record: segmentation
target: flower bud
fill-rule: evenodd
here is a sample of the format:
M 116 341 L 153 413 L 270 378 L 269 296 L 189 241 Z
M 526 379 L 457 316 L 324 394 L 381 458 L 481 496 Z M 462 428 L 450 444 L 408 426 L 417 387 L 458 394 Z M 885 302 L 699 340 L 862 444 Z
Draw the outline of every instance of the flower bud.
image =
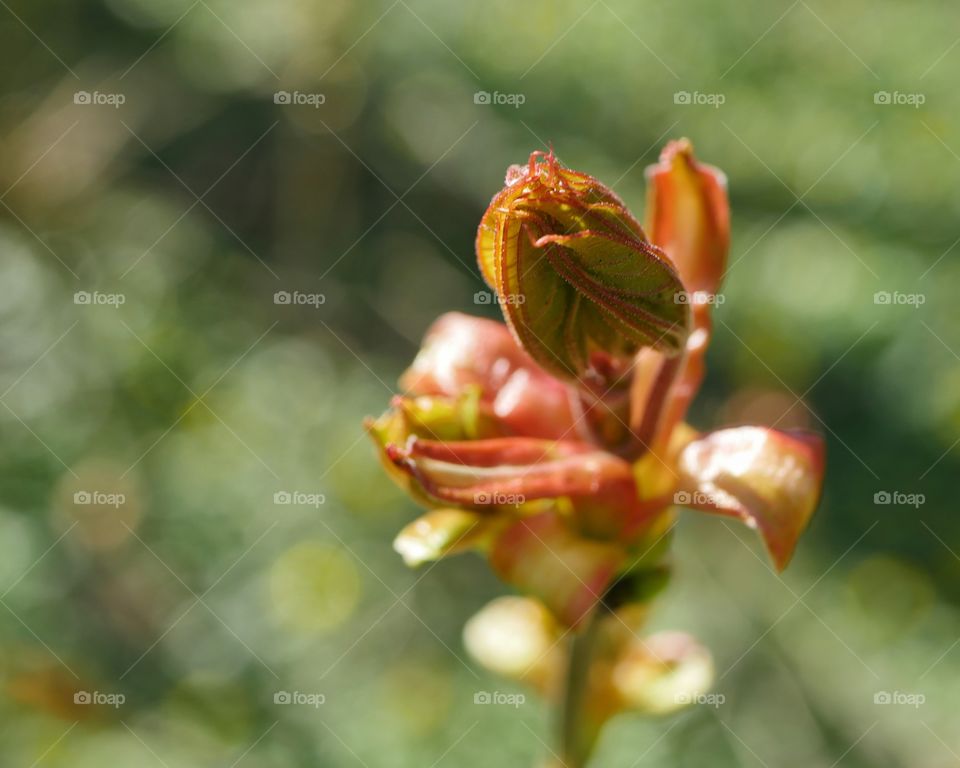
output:
M 620 700 L 620 708 L 656 715 L 668 714 L 694 702 L 707 693 L 714 677 L 714 666 L 709 651 L 684 632 L 660 632 L 644 639 L 634 638 L 623 650 L 612 671 L 612 684 Z
M 507 322 L 521 345 L 541 366 L 556 376 L 595 388 L 617 381 L 628 369 L 633 355 L 647 345 L 672 355 L 683 349 L 689 321 L 689 306 L 675 298 L 685 288 L 662 251 L 648 242 L 639 224 L 614 192 L 592 177 L 563 168 L 552 153 L 533 152 L 527 165 L 509 168 L 504 189 L 494 197 L 480 223 L 476 246 L 482 275 L 498 294 Z
M 504 596 L 494 600 L 468 621 L 464 629 L 464 643 L 469 654 L 485 668 L 506 678 L 531 684 L 543 693 L 558 687 L 565 655 L 562 640 L 563 630 L 549 611 L 539 602 L 534 599 L 516 596 Z

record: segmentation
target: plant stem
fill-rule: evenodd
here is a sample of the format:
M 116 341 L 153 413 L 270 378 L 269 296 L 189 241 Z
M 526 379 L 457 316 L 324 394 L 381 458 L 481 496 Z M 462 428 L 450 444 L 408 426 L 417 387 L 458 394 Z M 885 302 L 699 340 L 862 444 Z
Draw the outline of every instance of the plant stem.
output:
M 589 716 L 584 709 L 588 699 L 591 664 L 597 631 L 604 609 L 599 605 L 586 620 L 581 630 L 573 635 L 562 700 L 560 705 L 559 724 L 560 754 L 564 768 L 585 768 L 595 743 L 597 730 L 589 720 Z

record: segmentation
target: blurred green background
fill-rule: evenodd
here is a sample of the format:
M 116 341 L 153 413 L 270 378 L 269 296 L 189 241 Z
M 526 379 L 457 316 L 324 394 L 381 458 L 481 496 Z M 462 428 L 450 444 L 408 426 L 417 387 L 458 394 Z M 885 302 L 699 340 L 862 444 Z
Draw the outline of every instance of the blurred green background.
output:
M 677 540 L 676 575 L 653 624 L 693 631 L 714 651 L 723 702 L 652 722 L 624 715 L 604 735 L 596 766 L 907 766 L 960 766 L 957 677 L 960 672 L 960 533 L 955 484 L 960 463 L 959 112 L 956 10 L 949 2 L 706 2 L 505 2 L 254 0 L 11 0 L 1 3 L 0 190 L 0 596 L 0 751 L 9 766 L 444 766 L 530 765 L 547 751 L 548 717 L 532 695 L 521 708 L 474 705 L 476 691 L 519 691 L 483 673 L 464 657 L 463 622 L 503 589 L 473 555 L 440 563 L 426 575 L 405 570 L 389 542 L 416 510 L 384 477 L 360 428 L 362 416 L 381 412 L 431 319 L 449 309 L 494 316 L 473 260 L 474 230 L 506 167 L 551 142 L 564 163 L 610 183 L 639 214 L 645 198 L 643 172 L 669 137 L 689 136 L 702 159 L 724 168 L 730 180 L 735 235 L 706 386 L 692 416 L 698 427 L 745 422 L 811 427 L 826 434 L 830 454 L 824 503 L 783 580 L 771 573 L 752 533 L 722 520 L 684 515 Z

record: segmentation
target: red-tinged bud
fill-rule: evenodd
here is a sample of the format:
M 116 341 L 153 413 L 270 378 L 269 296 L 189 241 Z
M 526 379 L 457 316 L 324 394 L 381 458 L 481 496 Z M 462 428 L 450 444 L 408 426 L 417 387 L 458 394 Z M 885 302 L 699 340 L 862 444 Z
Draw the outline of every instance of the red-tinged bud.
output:
M 593 178 L 562 168 L 554 156 L 535 152 L 527 165 L 510 167 L 505 187 L 493 200 L 478 231 L 477 250 L 484 277 L 497 291 L 508 325 L 449 313 L 435 323 L 401 384 L 409 396 L 394 399 L 390 412 L 366 423 L 393 478 L 430 511 L 401 531 L 394 546 L 412 566 L 471 548 L 483 551 L 500 577 L 540 601 L 565 627 L 577 627 L 592 613 L 585 636 L 606 612 L 633 602 L 641 613 L 666 580 L 665 556 L 678 505 L 737 517 L 758 530 L 778 568 L 785 567 L 816 506 L 823 475 L 823 441 L 813 436 L 747 427 L 700 435 L 682 421 L 704 375 L 704 354 L 710 339 L 712 301 L 723 275 L 730 233 L 723 174 L 695 161 L 688 141 L 672 142 L 649 173 L 649 228 L 652 244 L 616 195 Z M 585 704 L 586 737 L 572 746 L 588 747 L 602 721 L 626 707 L 654 713 L 670 711 L 687 685 L 702 692 L 709 676 L 709 656 L 684 635 L 654 636 L 641 644 L 600 634 L 593 702 Z M 494 659 L 495 665 L 515 672 L 513 657 Z M 537 686 L 552 689 L 554 677 L 544 672 Z
M 676 355 L 684 346 L 689 324 L 689 305 L 675 300 L 685 287 L 661 250 L 648 242 L 639 224 L 614 192 L 592 177 L 563 168 L 552 153 L 533 152 L 527 165 L 509 168 L 504 189 L 494 197 L 480 224 L 476 246 L 481 270 L 488 284 L 498 293 L 504 314 L 519 343 L 544 369 L 600 393 L 613 383 L 620 383 L 630 367 L 632 356 L 645 345 Z
M 611 691 L 614 695 L 608 703 L 612 714 L 620 710 L 630 710 L 652 715 L 665 715 L 706 698 L 714 676 L 714 666 L 710 652 L 689 635 L 683 632 L 667 631 L 642 638 L 633 634 L 624 638 L 610 673 Z M 722 701 L 722 695 L 716 695 L 716 701 Z
M 485 668 L 504 677 L 531 685 L 545 695 L 556 692 L 560 685 L 564 661 L 563 628 L 557 623 L 553 614 L 540 602 L 531 598 L 516 596 L 504 596 L 494 600 L 468 621 L 464 629 L 464 645 L 471 656 Z

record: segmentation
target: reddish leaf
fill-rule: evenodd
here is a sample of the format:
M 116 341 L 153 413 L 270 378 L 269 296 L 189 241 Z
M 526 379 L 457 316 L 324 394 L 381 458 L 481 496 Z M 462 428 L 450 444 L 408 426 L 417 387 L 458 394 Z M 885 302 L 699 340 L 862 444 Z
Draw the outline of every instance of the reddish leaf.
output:
M 775 564 L 781 571 L 788 564 L 800 536 L 807 525 L 817 505 L 821 490 L 824 467 L 824 447 L 822 438 L 811 433 L 787 432 L 757 427 L 740 427 L 716 431 L 691 442 L 681 454 L 680 469 L 683 476 L 683 504 L 700 510 L 738 517 L 750 527 L 758 529 Z

